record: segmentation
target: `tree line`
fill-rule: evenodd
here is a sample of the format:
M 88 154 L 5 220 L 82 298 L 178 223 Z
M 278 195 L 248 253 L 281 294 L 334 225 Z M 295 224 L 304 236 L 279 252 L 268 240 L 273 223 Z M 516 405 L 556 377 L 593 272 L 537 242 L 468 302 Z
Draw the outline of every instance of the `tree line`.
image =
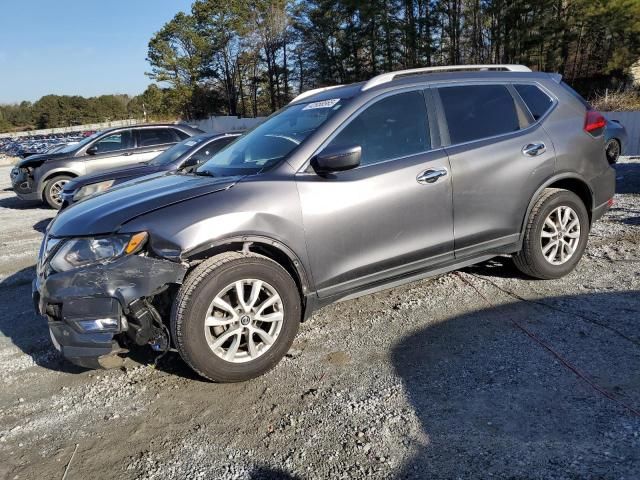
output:
M 251 116 L 266 115 L 285 105 L 300 92 L 314 87 L 362 81 L 382 72 L 424 66 L 482 63 L 522 63 L 536 70 L 558 72 L 584 95 L 593 96 L 607 89 L 620 89 L 629 86 L 629 67 L 640 58 L 640 0 L 367 0 L 226 0 L 195 0 L 189 13 L 179 12 L 150 39 L 147 58 L 151 69 L 147 74 L 154 83 L 140 96 L 109 95 L 93 98 L 47 96 L 32 104 L 0 106 L 0 128 L 29 124 L 41 127 L 65 126 L 72 122 L 88 122 L 147 116 L 153 119 L 180 117 L 188 119 L 206 117 L 213 114 Z
M 141 119 L 146 117 L 156 120 L 175 119 L 179 114 L 180 108 L 172 104 L 170 100 L 171 95 L 168 88 L 160 88 L 152 83 L 143 94 L 135 96 L 123 95 L 105 95 L 88 98 L 78 96 L 56 95 L 47 95 L 34 102 L 23 101 L 17 104 L 5 105 L 0 105 L 0 132 L 25 129 L 44 129 L 105 122 L 132 118 Z M 147 111 L 154 112 L 149 117 Z
M 566 81 L 588 96 L 606 88 L 619 88 L 627 86 L 629 67 L 640 58 L 640 0 L 370 0 L 363 2 L 356 0 L 232 0 L 227 2 L 196 0 L 189 15 L 181 12 L 161 28 L 149 43 L 150 78 L 171 86 L 169 93 L 175 96 L 173 104 L 184 116 L 191 117 L 217 113 L 250 116 L 267 114 L 283 106 L 300 92 L 313 87 L 362 81 L 382 72 L 424 66 L 488 63 L 522 63 L 536 70 L 562 73 Z

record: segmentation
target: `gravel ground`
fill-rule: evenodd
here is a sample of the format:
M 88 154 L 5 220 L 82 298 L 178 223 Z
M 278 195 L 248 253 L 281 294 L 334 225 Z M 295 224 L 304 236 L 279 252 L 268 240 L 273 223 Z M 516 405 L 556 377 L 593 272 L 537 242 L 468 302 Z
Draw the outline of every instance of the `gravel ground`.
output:
M 276 369 L 255 381 L 230 385 L 211 384 L 196 377 L 175 354 L 168 355 L 154 369 L 152 353 L 143 352 L 118 371 L 88 371 L 67 364 L 50 346 L 45 323 L 33 314 L 29 286 L 40 238 L 54 211 L 21 204 L 8 189 L 8 167 L 0 168 L 0 356 L 0 479 L 61 478 L 73 455 L 66 479 L 106 478 L 131 479 L 208 478 L 405 478 L 632 479 L 640 476 L 640 176 L 640 161 L 625 159 L 618 166 L 618 190 L 615 207 L 593 228 L 587 253 L 574 273 L 555 282 L 523 279 L 503 257 L 461 271 L 327 307 L 303 325 L 292 350 Z

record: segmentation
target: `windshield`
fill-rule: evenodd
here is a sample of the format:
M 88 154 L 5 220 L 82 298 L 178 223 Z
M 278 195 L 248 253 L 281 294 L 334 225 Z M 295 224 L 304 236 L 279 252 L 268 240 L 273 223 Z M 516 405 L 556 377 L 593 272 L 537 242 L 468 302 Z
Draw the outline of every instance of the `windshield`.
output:
M 214 155 L 195 172 L 201 175 L 226 176 L 247 175 L 259 173 L 275 166 L 287 156 L 311 134 L 339 110 L 344 103 L 345 99 L 333 99 L 323 101 L 289 106 L 269 117 L 266 121 Z
M 201 143 L 209 137 L 205 135 L 199 135 L 187 139 L 166 150 L 147 163 L 151 165 L 160 166 L 169 164 L 173 162 L 197 145 Z
M 57 152 L 59 153 L 70 153 L 75 151 L 81 148 L 86 145 L 102 133 L 103 132 L 97 132 L 84 139 L 78 143 L 72 144 L 66 146 L 62 149 Z

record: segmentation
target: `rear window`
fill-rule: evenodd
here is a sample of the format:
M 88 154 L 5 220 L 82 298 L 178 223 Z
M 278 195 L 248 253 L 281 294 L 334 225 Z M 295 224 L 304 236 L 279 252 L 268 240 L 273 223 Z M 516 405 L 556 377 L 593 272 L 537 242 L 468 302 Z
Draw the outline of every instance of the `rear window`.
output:
M 536 121 L 543 117 L 553 104 L 553 100 L 538 87 L 534 85 L 521 84 L 519 85 L 514 85 L 516 90 L 528 108 L 533 117 Z
M 520 129 L 516 107 L 512 96 L 504 85 L 466 85 L 464 86 L 442 87 L 438 90 L 441 98 L 452 144 L 462 143 L 514 132 Z
M 176 134 L 176 130 L 168 128 L 147 128 L 139 130 L 139 147 L 146 147 L 181 142 L 181 138 Z

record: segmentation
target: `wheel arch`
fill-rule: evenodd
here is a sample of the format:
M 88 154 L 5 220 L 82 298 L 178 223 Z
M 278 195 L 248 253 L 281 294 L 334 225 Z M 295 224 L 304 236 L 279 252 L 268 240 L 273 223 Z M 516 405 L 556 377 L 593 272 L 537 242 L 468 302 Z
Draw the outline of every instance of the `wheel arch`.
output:
M 64 169 L 59 170 L 54 170 L 46 173 L 39 181 L 39 192 L 40 196 L 44 199 L 44 190 L 46 185 L 48 181 L 54 177 L 59 176 L 68 176 L 72 178 L 77 178 L 80 174 L 76 172 L 70 170 Z
M 524 235 L 526 222 L 535 204 L 546 188 L 557 188 L 570 191 L 577 195 L 583 202 L 587 211 L 590 224 L 592 221 L 592 211 L 594 204 L 594 193 L 586 180 L 580 176 L 572 173 L 563 174 L 557 175 L 549 179 L 538 188 L 532 197 L 527 208 L 526 214 L 522 220 L 520 232 L 520 241 L 522 241 Z
M 269 237 L 252 235 L 240 235 L 209 242 L 192 248 L 182 253 L 182 258 L 192 264 L 224 252 L 231 251 L 250 252 L 260 254 L 274 261 L 287 270 L 297 284 L 302 300 L 311 293 L 310 277 L 298 255 L 291 249 L 283 243 Z

